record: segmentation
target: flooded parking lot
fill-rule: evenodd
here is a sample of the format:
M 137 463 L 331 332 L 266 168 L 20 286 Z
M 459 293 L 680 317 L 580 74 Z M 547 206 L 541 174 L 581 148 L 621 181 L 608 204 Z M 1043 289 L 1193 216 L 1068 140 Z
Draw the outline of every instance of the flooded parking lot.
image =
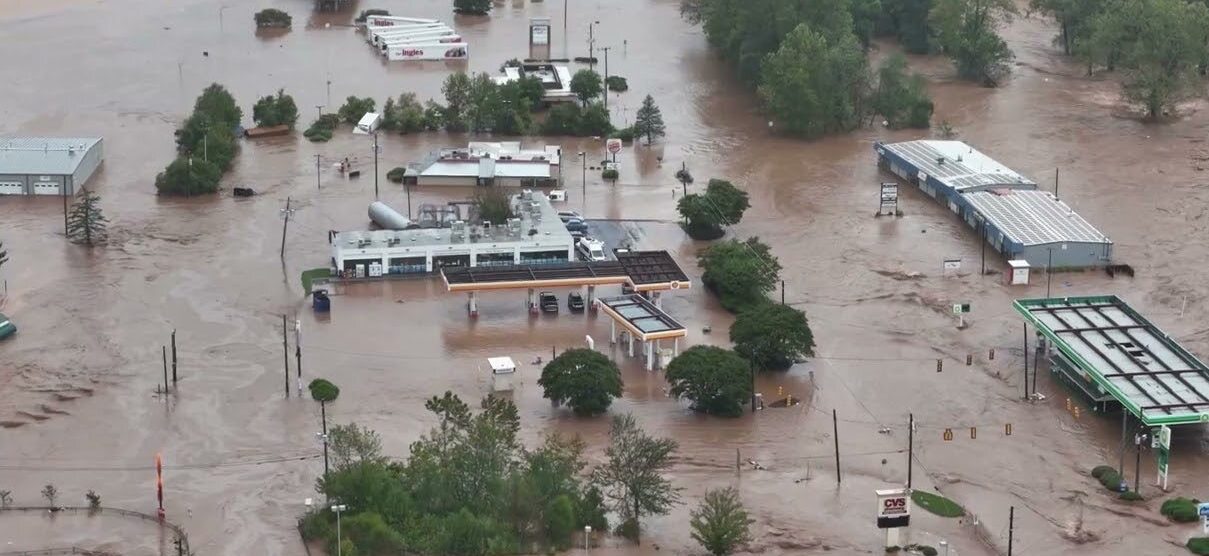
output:
M 226 84 L 248 113 L 254 99 L 282 87 L 298 99 L 304 122 L 348 96 L 437 95 L 449 71 L 495 71 L 505 59 L 525 56 L 528 17 L 552 15 L 558 53 L 562 2 L 498 3 L 491 18 L 451 18 L 472 46 L 469 63 L 383 63 L 351 29 L 349 15 L 312 16 L 305 0 L 269 2 L 296 15 L 294 31 L 273 38 L 253 35 L 252 7 L 205 0 L 94 2 L 7 2 L 0 9 L 0 58 L 22 85 L 0 89 L 0 133 L 105 136 L 106 162 L 92 183 L 111 221 L 109 245 L 88 252 L 63 241 L 60 199 L 0 197 L 0 233 L 10 254 L 4 310 L 22 330 L 0 347 L 0 489 L 11 489 L 16 505 L 38 504 L 41 485 L 54 482 L 67 504 L 83 505 L 83 493 L 94 488 L 112 506 L 154 512 L 154 454 L 164 453 L 167 515 L 186 529 L 197 554 L 301 554 L 295 523 L 321 469 L 317 405 L 283 392 L 281 315 L 302 320 L 303 377 L 331 377 L 345 392 L 329 409 L 329 421 L 366 424 L 382 433 L 386 453 L 398 455 L 433 423 L 422 401 L 447 389 L 469 400 L 486 393 L 485 357 L 506 354 L 523 363 L 517 401 L 527 442 L 554 431 L 583 435 L 597 459 L 607 436 L 607 419 L 578 419 L 542 400 L 533 359 L 608 335 L 608 319 L 582 314 L 532 318 L 523 311 L 523 292 L 482 294 L 476 321 L 466 318 L 463 295 L 447 294 L 439 280 L 408 280 L 346 286 L 335 291 L 331 316 L 317 321 L 304 300 L 298 273 L 326 264 L 328 231 L 363 228 L 374 179 L 344 180 L 329 165 L 349 155 L 370 168 L 370 140 L 344 132 L 318 146 L 296 137 L 245 143 L 223 186 L 250 185 L 258 197 L 158 198 L 151 182 L 174 155 L 172 132 L 204 85 Z M 978 516 L 958 523 L 918 512 L 911 535 L 918 542 L 950 541 L 954 554 L 993 554 L 1006 548 L 1008 507 L 1016 506 L 1016 550 L 1030 554 L 1181 554 L 1190 529 L 1159 520 L 1156 499 L 1144 507 L 1122 506 L 1085 475 L 1092 466 L 1115 461 L 1120 430 L 1115 420 L 1066 411 L 1067 392 L 1040 376 L 1041 404 L 1022 402 L 1021 324 L 1009 300 L 1044 295 L 1044 281 L 1008 290 L 999 274 L 978 276 L 978 238 L 952 215 L 918 191 L 902 188 L 902 219 L 874 219 L 878 181 L 872 142 L 916 138 L 919 132 L 870 129 L 810 143 L 774 136 L 754 107 L 754 97 L 706 47 L 700 32 L 680 20 L 675 0 L 575 2 L 569 15 L 571 56 L 584 55 L 588 21 L 597 21 L 597 45 L 613 45 L 609 69 L 628 78 L 632 91 L 610 96 L 615 123 L 625 125 L 647 92 L 661 105 L 669 132 L 665 142 L 623 150 L 620 183 L 606 186 L 592 170 L 581 190 L 578 163 L 566 164 L 570 208 L 597 219 L 619 219 L 638 247 L 669 250 L 696 283 L 666 298 L 664 308 L 688 327 L 688 344 L 725 344 L 730 317 L 700 286 L 695 244 L 676 227 L 674 170 L 686 162 L 701 187 L 710 176 L 730 179 L 750 191 L 753 206 L 734 234 L 761 236 L 784 265 L 786 301 L 807 311 L 820 356 L 784 374 L 762 375 L 756 387 L 770 399 L 779 389 L 809 402 L 730 420 L 702 417 L 666 395 L 665 381 L 619 353 L 626 390 L 611 411 L 634 413 L 645 427 L 681 442 L 672 477 L 690 503 L 649 522 L 648 544 L 602 549 L 617 555 L 691 551 L 687 512 L 706 488 L 735 484 L 756 519 L 752 553 L 880 553 L 871 491 L 904 481 L 908 413 L 917 419 L 915 483 L 944 492 Z M 1209 288 L 1199 276 L 1206 253 L 1206 117 L 1199 103 L 1178 123 L 1148 126 L 1125 116 L 1112 81 L 1088 78 L 1050 47 L 1051 23 L 1022 17 L 1005 32 L 1019 59 L 1010 83 L 994 91 L 955 81 L 944 59 L 912 59 L 929 77 L 938 115 L 982 151 L 1048 187 L 1054 167 L 1062 167 L 1062 199 L 1113 239 L 1117 258 L 1137 269 L 1137 278 L 1114 280 L 1093 272 L 1054 275 L 1054 294 L 1119 294 L 1197 354 L 1209 354 L 1203 318 Z M 62 516 L 0 516 L 0 551 L 83 545 L 130 555 L 171 553 L 148 524 Z M 1172 492 L 1203 498 L 1209 462 L 1202 430 L 1178 431 L 1172 459 Z M 438 148 L 465 144 L 466 135 L 433 133 L 383 137 L 382 174 Z M 180 348 L 180 390 L 168 400 L 154 394 L 161 377 L 161 349 L 175 328 Z M 451 19 L 447 1 L 375 3 L 396 13 Z M 469 188 L 417 188 L 412 204 L 465 198 Z M 283 260 L 278 254 L 285 198 L 296 203 Z M 380 198 L 396 207 L 407 205 L 402 188 L 381 179 Z M 958 331 L 948 306 L 971 301 L 970 327 Z M 602 152 L 602 142 L 565 138 L 563 152 Z M 831 410 L 837 412 L 842 480 L 836 484 Z M 767 468 L 734 470 L 736 450 Z M 943 276 L 943 259 L 962 258 L 962 274 Z M 1143 477 L 1154 475 L 1152 456 L 1143 455 Z M 315 154 L 324 162 L 315 186 Z M 988 253 L 992 270 L 1006 265 Z

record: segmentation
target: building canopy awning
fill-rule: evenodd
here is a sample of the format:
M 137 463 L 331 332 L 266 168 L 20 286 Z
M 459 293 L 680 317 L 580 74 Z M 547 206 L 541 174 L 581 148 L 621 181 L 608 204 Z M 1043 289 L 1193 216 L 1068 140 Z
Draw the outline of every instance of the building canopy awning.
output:
M 639 294 L 598 299 L 597 303 L 602 312 L 611 318 L 632 334 L 637 339 L 644 342 L 663 339 L 677 338 L 686 336 L 686 329 L 677 321 Z
M 614 285 L 629 284 L 636 291 L 658 291 L 691 287 L 691 281 L 666 251 L 634 251 L 618 253 L 616 261 L 573 262 L 554 264 L 529 264 L 483 267 L 454 267 L 442 269 L 442 276 L 449 292 L 552 287 L 572 287 L 590 285 Z

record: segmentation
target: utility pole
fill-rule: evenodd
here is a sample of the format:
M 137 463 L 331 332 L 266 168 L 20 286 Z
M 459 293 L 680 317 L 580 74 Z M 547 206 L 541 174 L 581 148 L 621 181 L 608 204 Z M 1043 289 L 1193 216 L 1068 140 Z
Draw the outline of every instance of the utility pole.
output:
M 564 0 L 564 29 L 563 33 L 564 51 L 564 58 L 569 62 L 570 60 L 568 44 L 568 38 L 569 34 L 568 29 L 568 0 Z
M 167 350 L 166 346 L 162 346 L 163 362 L 163 370 L 164 392 L 165 396 L 169 393 L 168 377 L 167 354 Z
M 781 303 L 783 306 L 786 304 L 785 297 L 785 281 L 781 279 L 780 283 L 781 289 Z
M 914 424 L 913 413 L 909 413 L 909 444 L 908 453 L 909 457 L 908 466 L 907 489 L 912 489 L 913 463 L 913 442 Z
M 599 24 L 599 21 L 594 21 L 589 23 L 589 66 L 590 71 L 594 71 L 595 58 L 594 54 L 595 50 L 594 45 L 594 25 Z
M 326 423 L 326 418 L 325 401 L 321 400 L 322 430 L 322 435 L 324 447 L 324 478 L 327 479 L 329 472 L 328 445 L 328 435 Z
M 408 219 L 411 219 L 412 213 L 412 208 L 410 194 L 410 187 L 405 178 L 403 185 L 407 201 L 408 213 L 407 215 Z
M 320 176 L 320 155 L 316 153 L 315 157 L 316 163 L 316 181 L 317 189 L 321 189 Z
M 1051 295 L 1052 270 L 1052 246 L 1047 249 L 1047 260 L 1046 271 L 1047 281 L 1046 298 L 1049 299 Z
M 604 108 L 608 114 L 608 100 L 609 92 L 607 80 L 609 76 L 608 65 L 608 56 L 609 50 L 613 47 L 602 47 L 601 49 L 604 53 Z
M 1059 175 L 1059 168 L 1055 168 L 1054 196 L 1057 200 L 1058 197 Z
M 174 388 L 177 383 L 177 357 L 176 334 L 176 330 L 174 329 L 171 335 L 172 357 L 172 381 Z
M 379 146 L 378 145 L 378 134 L 376 130 L 373 134 L 374 142 L 374 151 L 375 187 L 375 199 L 377 200 L 379 196 L 379 182 L 378 159 Z
M 282 318 L 283 348 L 283 354 L 285 385 L 285 394 L 287 398 L 289 397 L 288 370 L 288 358 L 289 360 L 288 346 L 287 317 L 283 313 Z
M 833 432 L 835 451 L 835 457 L 837 477 L 837 485 L 839 485 L 841 481 L 840 458 L 838 436 L 838 423 L 837 410 L 833 408 Z
M 282 210 L 283 218 L 284 216 L 280 255 L 283 261 L 284 259 L 284 252 L 286 240 L 286 234 L 290 217 L 294 211 L 291 208 L 291 198 L 287 197 L 286 207 Z
M 296 317 L 295 322 L 296 343 L 295 341 L 296 371 L 296 384 L 298 392 L 298 396 L 302 398 L 302 361 L 300 337 L 301 323 Z
M 1028 372 L 1029 368 L 1028 361 L 1028 340 L 1027 323 L 1024 323 L 1023 328 L 1024 352 L 1024 399 L 1028 399 Z
M 1009 527 L 1008 546 L 1007 555 L 1010 556 L 1012 555 L 1013 544 L 1014 528 L 1014 506 L 1011 506 L 1009 513 Z
M 756 412 L 756 390 L 755 369 L 754 362 L 749 361 L 749 366 L 751 386 L 751 410 L 753 414 Z

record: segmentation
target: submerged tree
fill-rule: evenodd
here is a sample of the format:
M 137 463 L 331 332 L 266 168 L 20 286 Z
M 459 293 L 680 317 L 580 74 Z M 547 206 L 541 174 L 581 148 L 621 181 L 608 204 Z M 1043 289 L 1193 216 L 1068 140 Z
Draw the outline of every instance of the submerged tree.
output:
M 103 214 L 99 205 L 100 197 L 86 189 L 82 189 L 82 194 L 79 200 L 73 204 L 68 216 L 67 229 L 67 236 L 70 242 L 91 246 L 97 243 L 104 242 L 107 236 L 106 231 L 106 225 L 107 219 Z
M 42 497 L 46 499 L 49 506 L 53 508 L 56 507 L 56 501 L 58 494 L 57 488 L 52 484 L 46 484 L 41 492 Z
M 598 73 L 589 69 L 581 69 L 574 74 L 570 83 L 570 89 L 585 107 L 594 99 L 602 94 L 603 88 L 601 77 Z
M 671 458 L 678 446 L 674 440 L 649 436 L 638 424 L 631 414 L 614 416 L 610 436 L 610 444 L 606 451 L 607 462 L 595 470 L 595 480 L 605 487 L 605 494 L 614 504 L 614 509 L 624 518 L 620 529 L 623 534 L 638 541 L 641 515 L 662 515 L 668 513 L 673 505 L 680 502 L 679 491 L 663 474 L 671 465 Z
M 786 370 L 799 358 L 813 355 L 814 342 L 812 333 L 804 313 L 790 306 L 767 302 L 758 304 L 739 313 L 730 329 L 730 339 L 734 344 L 735 352 L 753 362 L 756 367 L 766 370 Z
M 939 45 L 954 62 L 959 76 L 982 83 L 987 86 L 995 86 L 1010 69 L 1008 64 L 1014 56 L 1006 43 L 997 33 L 997 28 L 1010 20 L 1017 10 L 1012 0 L 936 0 L 930 15 L 930 21 L 936 32 Z
M 702 283 L 717 295 L 722 306 L 728 310 L 736 313 L 743 309 L 766 301 L 765 293 L 773 290 L 778 280 L 781 267 L 776 257 L 772 256 L 768 246 L 755 237 L 742 241 L 733 239 L 716 243 L 705 250 L 698 256 L 698 264 L 703 270 Z
M 913 128 L 926 128 L 930 126 L 930 120 L 933 110 L 933 104 L 927 92 L 923 76 L 917 73 L 908 75 L 906 59 L 899 53 L 887 58 L 878 69 L 878 81 L 871 103 L 871 108 L 884 117 L 888 126 L 893 129 L 908 127 Z
M 852 33 L 821 33 L 802 23 L 786 37 L 777 51 L 767 57 L 763 63 L 759 94 L 771 119 L 787 133 L 810 138 L 853 129 L 859 124 L 863 113 L 861 103 L 866 95 L 869 80 L 866 56 Z
M 556 403 L 566 403 L 576 414 L 585 416 L 599 414 L 607 410 L 613 399 L 621 396 L 623 384 L 618 366 L 603 354 L 590 349 L 580 348 L 565 351 L 557 356 L 544 367 L 538 383 L 544 390 L 544 396 Z
M 635 136 L 645 136 L 647 140 L 649 146 L 655 138 L 664 137 L 666 129 L 662 117 L 660 109 L 656 106 L 652 96 L 648 94 L 644 99 L 642 105 L 637 111 L 633 128 Z
M 666 378 L 671 385 L 670 394 L 691 400 L 694 410 L 709 414 L 731 417 L 742 415 L 742 405 L 752 396 L 751 371 L 750 363 L 732 351 L 714 346 L 693 346 L 674 358 L 667 366 Z
M 294 99 L 291 95 L 285 94 L 283 89 L 279 89 L 276 95 L 271 95 L 263 97 L 257 101 L 253 108 L 253 120 L 259 126 L 268 127 L 280 125 L 285 125 L 293 129 L 298 118 L 298 109 Z
M 492 8 L 492 0 L 454 0 L 454 10 L 456 13 L 470 15 L 486 15 Z
M 753 522 L 743 506 L 735 489 L 731 487 L 706 491 L 703 501 L 699 507 L 691 512 L 692 538 L 697 541 L 713 556 L 724 556 L 733 553 L 735 548 L 751 540 L 749 528 Z

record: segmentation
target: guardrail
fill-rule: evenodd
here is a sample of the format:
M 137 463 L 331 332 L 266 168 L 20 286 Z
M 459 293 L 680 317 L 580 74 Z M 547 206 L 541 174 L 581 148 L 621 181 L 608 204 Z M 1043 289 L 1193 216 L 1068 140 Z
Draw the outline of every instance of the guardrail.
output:
M 88 513 L 89 515 L 114 514 L 124 517 L 131 517 L 154 523 L 171 530 L 181 542 L 182 554 L 192 555 L 187 535 L 180 526 L 158 516 L 137 511 L 103 506 L 98 508 L 67 506 L 52 507 L 48 506 L 11 506 L 0 508 L 0 513 L 7 512 L 23 512 Z M 66 548 L 55 548 L 29 551 L 7 552 L 0 553 L 0 556 L 47 556 L 65 554 L 101 554 L 101 552 L 89 551 L 74 546 Z

